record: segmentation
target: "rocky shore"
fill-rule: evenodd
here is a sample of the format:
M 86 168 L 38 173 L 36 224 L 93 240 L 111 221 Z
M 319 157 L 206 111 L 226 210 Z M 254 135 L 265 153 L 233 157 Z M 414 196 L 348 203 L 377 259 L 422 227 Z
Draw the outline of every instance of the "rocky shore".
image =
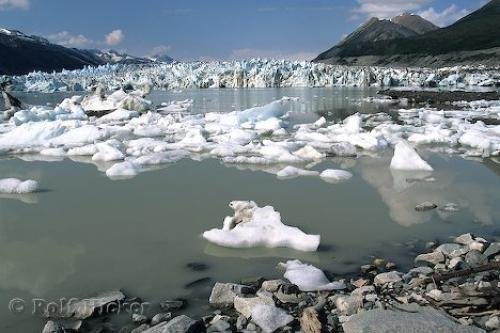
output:
M 464 332 L 500 332 L 500 242 L 493 242 L 468 234 L 462 234 L 449 243 L 437 244 L 429 241 L 426 252 L 415 257 L 414 268 L 404 272 L 397 271 L 397 264 L 379 258 L 361 267 L 357 276 L 330 282 L 322 271 L 315 267 L 296 260 L 278 264 L 278 269 L 285 270 L 283 279 L 269 280 L 260 277 L 234 283 L 214 283 L 208 302 L 213 312 L 199 318 L 192 318 L 183 314 L 187 301 L 178 299 L 160 301 L 162 311 L 149 317 L 140 312 L 131 314 L 128 325 L 120 328 L 109 324 L 109 317 L 113 315 L 104 311 L 113 303 L 118 306 L 135 299 L 126 297 L 121 291 L 109 292 L 85 301 L 78 302 L 56 313 L 45 313 L 49 320 L 43 329 L 43 333 L 65 332 L 131 332 L 135 333 L 184 332 L 335 332 L 357 333 L 366 332 Z M 96 325 L 95 318 L 102 320 Z

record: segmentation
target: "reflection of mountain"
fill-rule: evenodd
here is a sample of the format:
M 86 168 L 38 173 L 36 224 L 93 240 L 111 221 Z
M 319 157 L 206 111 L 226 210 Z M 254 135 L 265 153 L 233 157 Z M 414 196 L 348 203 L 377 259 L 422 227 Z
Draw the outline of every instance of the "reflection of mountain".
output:
M 2 239 L 0 244 L 0 287 L 7 290 L 16 289 L 28 292 L 34 296 L 43 296 L 50 290 L 57 288 L 58 284 L 62 283 L 69 277 L 76 272 L 75 263 L 76 257 L 85 251 L 79 246 L 63 245 L 54 241 L 46 240 L 28 241 L 24 242 L 18 241 L 10 241 Z M 40 253 L 43 253 L 43 260 L 40 260 Z
M 442 170 L 437 169 L 433 174 L 426 173 L 404 172 L 391 171 L 389 167 L 391 156 L 386 156 L 379 158 L 360 158 L 357 163 L 363 179 L 375 188 L 388 208 L 390 216 L 394 221 L 403 226 L 409 226 L 430 221 L 433 216 L 434 212 L 415 212 L 415 206 L 426 201 L 433 202 L 441 206 L 447 203 L 457 203 L 463 212 L 469 212 L 477 222 L 488 225 L 494 223 L 493 216 L 500 216 L 500 211 L 494 201 L 498 194 L 492 193 L 498 190 L 467 179 L 462 179 L 458 173 L 452 169 Z

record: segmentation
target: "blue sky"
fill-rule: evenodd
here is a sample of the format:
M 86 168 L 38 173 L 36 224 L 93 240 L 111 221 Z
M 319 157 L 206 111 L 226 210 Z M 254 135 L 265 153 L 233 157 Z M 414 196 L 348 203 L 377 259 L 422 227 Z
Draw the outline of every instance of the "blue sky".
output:
M 254 57 L 297 58 L 307 59 L 332 46 L 371 16 L 389 17 L 405 11 L 420 14 L 441 26 L 448 24 L 485 3 L 480 0 L 140 0 L 0 0 L 0 26 L 47 37 L 52 41 L 66 46 L 88 48 L 114 49 L 141 56 L 157 53 L 166 53 L 180 60 L 209 59 L 233 59 Z

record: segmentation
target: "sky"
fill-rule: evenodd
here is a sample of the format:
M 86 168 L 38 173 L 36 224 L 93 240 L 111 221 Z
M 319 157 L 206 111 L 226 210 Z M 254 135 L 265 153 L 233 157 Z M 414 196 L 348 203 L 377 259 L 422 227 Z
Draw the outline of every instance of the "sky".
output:
M 69 47 L 86 48 L 113 49 L 138 56 L 147 56 L 155 54 L 167 54 L 179 60 L 226 60 L 259 57 L 309 60 L 338 42 L 370 17 L 388 18 L 406 12 L 419 14 L 440 26 L 448 25 L 484 4 L 488 0 L 140 0 L 0 0 L 0 26 L 45 37 L 51 41 Z

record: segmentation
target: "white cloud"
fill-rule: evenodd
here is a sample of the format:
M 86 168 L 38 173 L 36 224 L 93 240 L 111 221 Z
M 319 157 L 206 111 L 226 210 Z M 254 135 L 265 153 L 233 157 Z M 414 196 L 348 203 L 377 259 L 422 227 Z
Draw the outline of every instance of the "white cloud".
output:
M 121 29 L 117 29 L 110 32 L 110 33 L 105 36 L 105 43 L 110 46 L 114 46 L 119 44 L 124 40 L 125 36 L 125 35 Z
M 22 9 L 26 10 L 29 9 L 30 5 L 30 0 L 0 0 L 0 10 L 15 9 Z
M 366 17 L 391 18 L 402 13 L 407 12 L 413 12 L 420 9 L 432 0 L 357 0 L 358 6 L 352 11 L 356 14 L 360 14 Z
M 153 47 L 150 52 L 151 57 L 152 56 L 157 55 L 164 55 L 172 49 L 172 46 L 170 45 L 160 45 Z
M 445 9 L 441 12 L 436 12 L 432 6 L 426 10 L 417 13 L 424 18 L 432 22 L 438 26 L 443 27 L 447 26 L 455 22 L 461 18 L 469 14 L 471 12 L 466 9 L 462 9 L 458 8 L 454 3 L 452 5 Z
M 93 42 L 83 35 L 79 34 L 74 35 L 66 31 L 62 31 L 57 33 L 46 36 L 47 39 L 52 42 L 66 47 L 80 48 L 85 47 L 93 43 Z
M 234 49 L 229 56 L 229 60 L 240 60 L 254 58 L 270 58 L 275 59 L 298 60 L 311 60 L 315 58 L 318 53 L 308 52 L 296 52 L 288 53 L 275 50 L 256 49 L 250 48 L 244 48 L 240 49 Z

